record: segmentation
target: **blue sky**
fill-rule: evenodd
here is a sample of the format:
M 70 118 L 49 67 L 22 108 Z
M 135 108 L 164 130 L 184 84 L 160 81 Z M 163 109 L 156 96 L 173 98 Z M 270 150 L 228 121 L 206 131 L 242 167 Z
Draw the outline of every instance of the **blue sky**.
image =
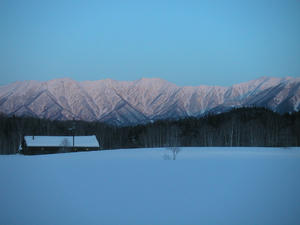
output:
M 1 0 L 0 5 L 0 63 L 1 85 L 18 80 L 47 80 L 62 77 L 69 77 L 76 80 L 96 80 L 108 78 L 119 80 L 134 80 L 143 77 L 159 77 L 180 85 L 229 85 L 257 78 L 261 76 L 273 76 L 277 77 L 290 76 L 299 77 L 300 71 L 300 0 L 259 0 L 245 1 L 241 0 L 215 1 L 154 1 L 67 1 L 61 0 L 41 1 Z

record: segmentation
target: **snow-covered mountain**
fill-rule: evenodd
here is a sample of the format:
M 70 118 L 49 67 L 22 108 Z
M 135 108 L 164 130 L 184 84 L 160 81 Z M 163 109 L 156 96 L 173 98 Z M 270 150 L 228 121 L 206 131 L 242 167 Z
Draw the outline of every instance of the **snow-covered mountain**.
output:
M 192 87 L 188 86 L 182 87 L 158 78 L 145 78 L 135 81 L 117 81 L 109 79 L 96 81 L 90 81 L 78 82 L 68 78 L 57 79 L 44 82 L 32 81 L 17 82 L 4 86 L 0 86 L 0 112 L 4 114 L 22 116 L 26 115 L 43 118 L 58 119 L 62 120 L 75 118 L 76 119 L 91 121 L 101 121 L 120 125 L 141 123 L 159 119 L 170 118 L 179 118 L 189 116 L 200 116 L 209 112 L 223 112 L 233 107 L 250 106 L 261 106 L 266 107 L 281 113 L 300 110 L 300 78 L 294 78 L 290 77 L 280 78 L 262 77 L 258 79 L 228 87 L 214 86 L 198 86 Z

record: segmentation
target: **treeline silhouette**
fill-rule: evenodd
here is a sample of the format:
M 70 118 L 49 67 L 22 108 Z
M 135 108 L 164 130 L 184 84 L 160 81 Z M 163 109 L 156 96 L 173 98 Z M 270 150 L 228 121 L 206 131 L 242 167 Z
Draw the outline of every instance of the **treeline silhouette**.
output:
M 242 108 L 234 109 L 229 112 L 216 115 L 209 115 L 199 118 L 192 117 L 176 120 L 162 120 L 151 123 L 141 125 L 121 127 L 113 126 L 103 123 L 98 122 L 72 121 L 54 121 L 29 117 L 20 117 L 0 115 L 0 154 L 14 154 L 18 152 L 19 145 L 25 135 L 79 135 L 96 135 L 102 149 L 135 148 L 186 146 L 265 146 L 269 147 L 300 146 L 300 112 L 281 115 L 267 109 L 266 108 Z M 75 127 L 74 131 L 69 128 Z

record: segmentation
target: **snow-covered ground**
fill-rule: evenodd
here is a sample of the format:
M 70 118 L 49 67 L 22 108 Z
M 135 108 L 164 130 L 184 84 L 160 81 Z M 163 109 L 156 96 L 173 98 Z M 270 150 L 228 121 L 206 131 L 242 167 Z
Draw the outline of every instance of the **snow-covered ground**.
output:
M 253 225 L 300 224 L 300 148 L 182 148 L 175 161 L 165 159 L 169 153 L 164 149 L 145 149 L 87 152 L 34 156 L 13 155 L 9 156 L 0 156 L 0 225 L 66 225 L 70 224 L 83 225 L 153 225 L 157 224 L 168 225 L 207 225 L 211 224 L 222 225 Z

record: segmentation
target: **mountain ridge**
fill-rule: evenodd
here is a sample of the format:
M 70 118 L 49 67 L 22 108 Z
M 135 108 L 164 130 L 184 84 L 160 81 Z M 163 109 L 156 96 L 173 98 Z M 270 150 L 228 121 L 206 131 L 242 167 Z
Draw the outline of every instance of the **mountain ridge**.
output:
M 180 118 L 190 116 L 199 116 L 209 113 L 219 113 L 228 110 L 233 107 L 254 106 L 265 107 L 277 112 L 282 113 L 296 111 L 300 111 L 300 78 L 286 77 L 282 78 L 266 77 L 260 77 L 260 78 L 226 87 L 218 86 L 201 85 L 197 86 L 180 86 L 159 78 L 143 78 L 133 81 L 118 81 L 110 79 L 91 81 L 76 81 L 69 78 L 62 78 L 46 81 L 20 81 L 5 85 L 0 87 L 0 112 L 9 115 L 13 115 L 24 116 L 28 115 L 41 118 L 64 120 L 75 118 L 79 120 L 94 121 L 100 121 L 118 125 L 123 125 L 143 123 L 159 119 L 176 118 Z

